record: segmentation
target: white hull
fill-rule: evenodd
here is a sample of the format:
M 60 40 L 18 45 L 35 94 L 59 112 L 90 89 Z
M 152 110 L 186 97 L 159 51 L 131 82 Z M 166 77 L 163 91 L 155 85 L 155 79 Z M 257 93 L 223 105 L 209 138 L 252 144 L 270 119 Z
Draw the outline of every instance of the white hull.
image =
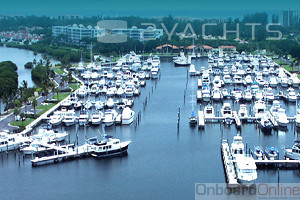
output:
M 64 122 L 65 126 L 69 127 L 67 126 L 71 126 L 75 124 L 75 121 L 66 121 Z
M 11 150 L 15 150 L 19 148 L 20 147 L 20 143 L 14 143 L 16 144 L 11 144 L 7 146 L 8 145 L 1 145 L 0 148 L 0 152 L 10 151 Z
M 128 119 L 123 119 L 122 117 L 122 124 L 124 125 L 128 125 L 132 123 L 134 119 L 134 116 L 132 116 L 132 117 Z

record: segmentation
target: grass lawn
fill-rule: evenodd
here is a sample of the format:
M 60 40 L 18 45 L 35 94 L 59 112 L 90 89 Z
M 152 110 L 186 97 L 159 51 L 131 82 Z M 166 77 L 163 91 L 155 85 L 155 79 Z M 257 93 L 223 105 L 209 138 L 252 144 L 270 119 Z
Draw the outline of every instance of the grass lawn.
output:
M 285 63 L 286 62 L 279 60 L 281 59 L 274 59 L 273 61 L 278 64 L 280 65 L 284 65 Z
M 74 90 L 72 91 L 74 91 L 80 88 L 81 84 L 73 84 L 68 86 Z
M 66 92 L 68 93 L 59 93 L 58 98 L 57 100 L 57 94 L 56 94 L 51 98 L 55 100 L 61 101 L 71 94 L 71 92 Z
M 40 116 L 50 109 L 56 105 L 55 103 L 52 103 L 44 106 L 42 105 L 37 106 L 36 109 L 37 110 L 39 110 L 39 114 L 38 112 L 37 116 Z
M 52 68 L 56 73 L 60 75 L 66 73 L 60 68 L 62 67 L 55 67 L 53 68 Z
M 24 121 L 23 122 L 23 126 L 22 125 L 22 121 L 21 120 L 19 121 L 14 121 L 10 123 L 10 125 L 15 126 L 17 126 L 21 128 L 22 127 L 25 127 L 35 120 L 36 119 L 28 118 Z

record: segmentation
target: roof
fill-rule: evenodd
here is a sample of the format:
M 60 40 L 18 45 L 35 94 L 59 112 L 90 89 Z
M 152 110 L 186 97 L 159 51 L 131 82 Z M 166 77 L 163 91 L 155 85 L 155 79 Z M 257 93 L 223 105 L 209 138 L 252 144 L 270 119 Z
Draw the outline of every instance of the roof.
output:
M 212 49 L 213 49 L 213 47 L 206 45 L 201 45 L 203 49 L 209 49 L 207 50 Z
M 173 49 L 178 49 L 178 47 L 174 45 L 168 44 L 165 44 L 161 45 L 155 48 L 157 49 L 161 49 L 167 47 L 169 47 Z
M 219 48 L 224 49 L 236 49 L 236 46 L 219 46 Z

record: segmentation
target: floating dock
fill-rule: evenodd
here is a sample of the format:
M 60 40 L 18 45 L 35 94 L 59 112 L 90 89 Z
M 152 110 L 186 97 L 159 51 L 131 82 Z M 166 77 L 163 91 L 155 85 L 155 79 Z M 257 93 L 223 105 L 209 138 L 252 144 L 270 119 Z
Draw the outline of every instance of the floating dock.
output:
M 241 128 L 241 120 L 237 113 L 237 111 L 233 111 L 233 117 L 235 121 L 237 128 Z
M 204 128 L 205 127 L 204 112 L 200 110 L 198 112 L 198 127 L 200 128 Z
M 224 167 L 225 177 L 226 177 L 226 181 L 229 187 L 238 187 L 239 184 L 237 180 L 237 177 L 234 165 L 230 151 L 229 144 L 227 140 L 223 140 L 221 144 L 221 149 L 222 159 Z
M 300 161 L 298 160 L 290 160 L 286 159 L 282 160 L 271 160 L 266 159 L 262 160 L 255 160 L 256 165 L 260 167 L 271 167 L 288 168 L 299 168 L 300 166 Z
M 35 157 L 35 158 L 31 160 L 32 166 L 36 166 L 46 164 L 52 163 L 56 163 L 60 161 L 64 161 L 73 159 L 81 157 L 87 156 L 90 154 L 92 150 L 90 145 L 86 144 L 78 147 L 72 148 L 71 148 L 53 147 L 53 145 L 48 145 L 56 149 L 56 152 L 54 152 L 54 155 L 41 157 Z M 60 151 L 64 152 L 60 154 Z

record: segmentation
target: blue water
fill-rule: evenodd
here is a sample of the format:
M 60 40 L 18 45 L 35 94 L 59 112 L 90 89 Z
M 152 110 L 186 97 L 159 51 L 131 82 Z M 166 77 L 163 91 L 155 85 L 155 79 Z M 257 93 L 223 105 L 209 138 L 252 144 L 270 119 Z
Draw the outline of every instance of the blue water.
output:
M 134 110 L 142 112 L 141 124 L 135 127 L 135 123 L 129 126 L 116 126 L 106 129 L 106 133 L 122 140 L 132 140 L 127 156 L 107 159 L 100 159 L 88 158 L 39 167 L 31 168 L 30 157 L 22 159 L 19 166 L 19 155 L 12 152 L 7 155 L 6 153 L 0 155 L 0 170 L 1 174 L 0 185 L 1 199 L 128 199 L 132 200 L 149 199 L 194 199 L 194 193 L 195 183 L 224 183 L 225 181 L 220 152 L 220 144 L 221 138 L 228 138 L 230 142 L 237 131 L 234 125 L 228 127 L 218 124 L 206 124 L 205 129 L 201 130 L 189 126 L 188 119 L 192 111 L 191 96 L 196 90 L 197 80 L 189 77 L 187 82 L 187 68 L 175 68 L 171 62 L 162 60 L 160 80 L 149 80 L 139 97 L 135 98 Z M 265 135 L 259 131 L 254 124 L 242 124 L 241 133 L 248 148 L 253 148 L 254 145 L 261 145 L 262 147 L 275 146 L 280 149 L 284 146 L 288 147 L 292 145 L 293 141 L 298 135 L 291 124 L 286 132 L 274 132 L 270 135 Z M 298 170 L 280 170 L 280 182 L 298 183 L 300 179 Z M 277 169 L 272 170 L 258 170 L 258 182 L 270 182 L 277 183 Z M 99 127 L 88 126 L 85 131 L 88 137 L 98 135 Z M 72 143 L 75 139 L 75 127 L 67 128 L 61 126 L 57 130 L 65 130 L 71 133 L 70 139 Z M 79 128 L 79 141 L 83 144 L 85 128 Z M 285 104 L 290 116 L 295 109 L 295 104 Z M 207 66 L 206 59 L 196 61 L 196 68 L 200 69 L 201 65 Z M 181 109 L 180 127 L 177 131 L 177 115 L 179 105 Z M 147 96 L 148 102 L 147 107 L 143 111 L 143 103 Z M 195 108 L 203 107 L 203 105 L 197 104 Z M 186 97 L 184 103 L 184 93 L 186 89 Z M 216 103 L 216 108 L 221 106 Z

